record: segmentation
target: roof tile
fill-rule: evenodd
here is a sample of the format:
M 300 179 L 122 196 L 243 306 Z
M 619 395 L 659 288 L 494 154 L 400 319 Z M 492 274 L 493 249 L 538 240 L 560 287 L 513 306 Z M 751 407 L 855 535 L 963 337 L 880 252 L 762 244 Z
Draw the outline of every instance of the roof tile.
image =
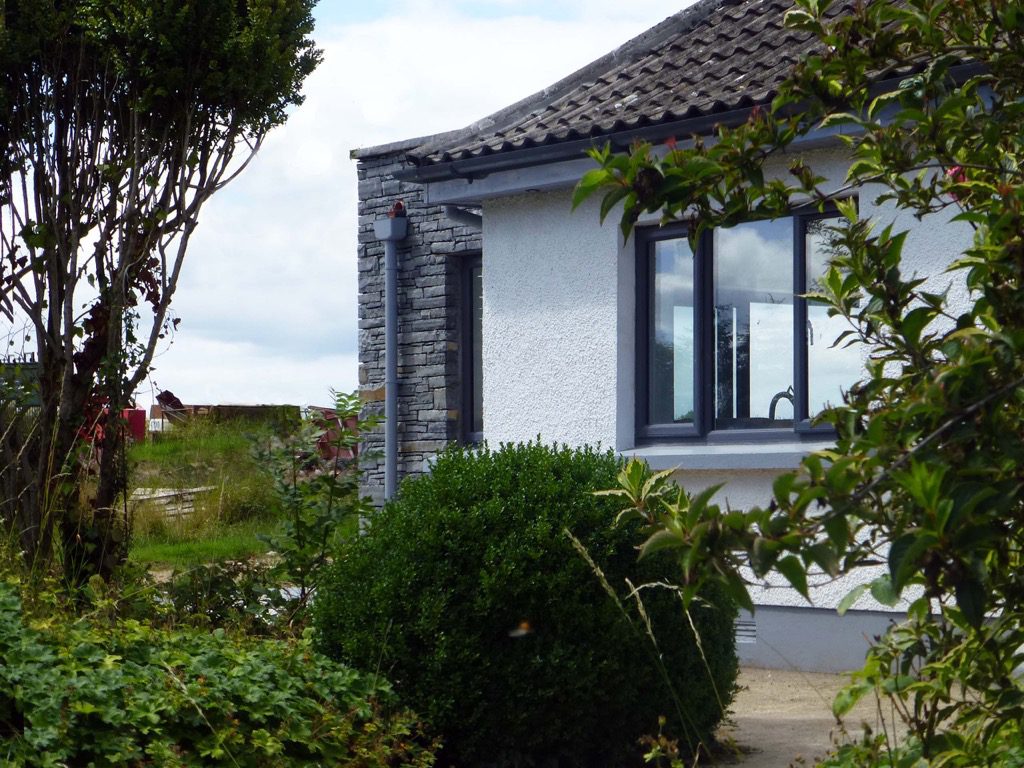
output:
M 807 34 L 783 28 L 783 15 L 790 6 L 790 0 L 704 0 L 678 13 L 611 54 L 548 89 L 477 124 L 490 126 L 479 130 L 468 129 L 446 138 L 446 143 L 425 145 L 411 154 L 417 163 L 426 165 L 590 137 L 596 138 L 639 127 L 708 115 L 770 101 L 792 63 L 816 45 Z

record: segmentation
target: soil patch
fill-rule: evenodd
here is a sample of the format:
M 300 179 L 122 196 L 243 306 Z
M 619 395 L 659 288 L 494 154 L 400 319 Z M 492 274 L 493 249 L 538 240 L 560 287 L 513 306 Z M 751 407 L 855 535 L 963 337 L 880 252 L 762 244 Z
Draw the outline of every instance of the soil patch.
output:
M 858 738 L 862 732 L 862 723 L 867 722 L 874 727 L 876 720 L 875 700 L 866 696 L 844 719 L 845 735 L 832 714 L 831 705 L 836 693 L 849 682 L 849 676 L 842 675 L 748 668 L 743 668 L 739 677 L 740 691 L 733 704 L 731 721 L 719 731 L 722 738 L 735 744 L 738 754 L 734 764 L 744 768 L 788 768 L 792 766 L 814 766 L 817 760 L 824 757 L 840 739 Z

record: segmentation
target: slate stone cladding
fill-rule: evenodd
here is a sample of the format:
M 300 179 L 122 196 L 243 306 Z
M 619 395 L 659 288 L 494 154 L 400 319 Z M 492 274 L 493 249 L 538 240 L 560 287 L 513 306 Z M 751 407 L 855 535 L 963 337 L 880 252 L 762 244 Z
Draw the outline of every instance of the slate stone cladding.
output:
M 384 243 L 375 239 L 372 222 L 385 217 L 396 201 L 402 200 L 408 212 L 409 235 L 398 244 L 398 350 L 398 459 L 399 479 L 425 471 L 427 460 L 461 434 L 460 344 L 461 257 L 481 251 L 481 233 L 447 219 L 441 207 L 424 204 L 422 186 L 395 179 L 391 173 L 403 166 L 403 151 L 360 158 L 358 165 L 358 270 L 359 386 L 365 413 L 383 413 L 385 392 L 384 273 Z M 383 497 L 384 469 L 384 424 L 364 436 L 364 492 L 379 504 Z

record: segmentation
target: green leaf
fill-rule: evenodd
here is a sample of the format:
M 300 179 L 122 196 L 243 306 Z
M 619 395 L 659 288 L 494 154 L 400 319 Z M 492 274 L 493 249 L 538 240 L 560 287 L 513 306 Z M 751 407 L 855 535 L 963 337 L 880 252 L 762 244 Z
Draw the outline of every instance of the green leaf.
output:
M 979 628 L 984 620 L 986 605 L 986 596 L 985 589 L 981 582 L 972 576 L 966 576 L 955 587 L 956 604 L 970 625 L 975 628 Z
M 894 588 L 891 580 L 888 575 L 882 575 L 873 580 L 870 585 L 870 589 L 872 597 L 881 604 L 892 607 L 896 605 L 899 601 L 899 595 Z
M 660 529 L 654 533 L 645 541 L 641 547 L 639 555 L 640 560 L 655 552 L 666 549 L 679 547 L 683 543 L 681 538 L 676 532 L 665 529 Z
M 795 556 L 791 555 L 784 558 L 777 563 L 776 568 L 803 597 L 809 601 L 809 595 L 805 568 L 802 562 Z
M 848 592 L 840 601 L 836 609 L 838 614 L 842 616 L 852 607 L 869 588 L 869 584 L 860 584 Z
M 839 560 L 835 550 L 826 542 L 819 542 L 807 548 L 806 552 L 812 561 L 821 568 L 823 572 L 833 577 L 839 574 Z
M 614 207 L 621 201 L 630 194 L 630 190 L 624 187 L 617 187 L 606 194 L 601 202 L 599 220 L 603 223 Z
M 873 686 L 865 682 L 860 682 L 848 686 L 840 690 L 837 694 L 833 702 L 832 709 L 833 713 L 837 718 L 848 714 L 861 698 L 867 693 L 873 690 Z
M 603 168 L 588 170 L 575 187 L 572 200 L 572 209 L 575 210 L 599 188 L 613 181 L 614 177 L 608 171 Z

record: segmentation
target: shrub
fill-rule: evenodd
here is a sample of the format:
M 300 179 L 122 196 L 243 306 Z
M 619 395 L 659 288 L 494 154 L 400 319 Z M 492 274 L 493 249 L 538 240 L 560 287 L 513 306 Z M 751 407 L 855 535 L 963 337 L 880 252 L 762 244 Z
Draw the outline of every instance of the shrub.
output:
M 379 705 L 390 697 L 387 685 L 314 653 L 308 640 L 287 642 L 230 637 L 221 632 L 162 630 L 138 621 L 123 620 L 111 627 L 69 615 L 52 615 L 30 627 L 25 619 L 16 588 L 0 581 L 0 755 L 5 766 L 185 766 L 431 765 L 431 747 L 425 746 L 416 720 L 406 711 L 384 716 Z
M 617 504 L 591 492 L 614 485 L 620 465 L 612 454 L 530 444 L 475 451 L 451 449 L 439 456 L 431 475 L 405 481 L 396 500 L 370 518 L 367 533 L 342 546 L 313 608 L 320 649 L 357 666 L 378 667 L 393 681 L 400 696 L 444 735 L 444 759 L 458 765 L 523 764 L 621 765 L 637 759 L 639 736 L 657 731 L 659 716 L 667 716 L 676 734 L 693 747 L 717 725 L 733 693 L 736 670 L 732 605 L 713 592 L 691 611 L 708 661 L 702 659 L 679 599 L 669 590 L 645 590 L 643 600 L 663 662 L 662 668 L 634 600 L 613 599 L 594 570 L 576 550 L 564 530 L 569 528 L 620 595 L 629 590 L 625 579 L 649 582 L 676 576 L 672 562 L 654 555 L 637 564 L 638 530 L 631 524 L 613 525 Z

